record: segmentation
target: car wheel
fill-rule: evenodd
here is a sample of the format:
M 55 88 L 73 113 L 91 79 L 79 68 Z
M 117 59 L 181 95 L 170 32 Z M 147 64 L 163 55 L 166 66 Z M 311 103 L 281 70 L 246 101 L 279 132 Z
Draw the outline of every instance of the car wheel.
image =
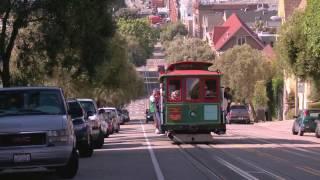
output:
M 74 177 L 77 173 L 79 165 L 79 158 L 78 154 L 76 150 L 73 150 L 70 157 L 68 162 L 67 165 L 60 167 L 57 168 L 57 173 L 61 178 L 65 178 L 70 179 Z
M 318 138 L 320 138 L 320 125 L 317 125 L 316 131 L 315 132 L 315 136 Z
M 91 157 L 93 153 L 93 146 L 90 139 L 89 139 L 86 145 L 81 146 L 79 149 L 79 153 L 80 157 Z
M 95 149 L 99 149 L 102 148 L 103 144 L 104 146 L 104 136 L 101 130 L 98 138 L 96 142 L 95 143 L 94 147 Z
M 117 133 L 119 133 L 120 129 L 120 124 L 118 124 L 118 128 L 114 131 Z
M 105 138 L 108 138 L 109 136 L 109 132 L 108 132 L 105 134 Z
M 292 127 L 292 133 L 293 135 L 297 135 L 298 133 L 298 131 L 297 133 L 294 127 Z
M 304 135 L 304 131 L 300 130 L 302 129 L 300 127 L 298 132 L 299 136 L 303 136 Z

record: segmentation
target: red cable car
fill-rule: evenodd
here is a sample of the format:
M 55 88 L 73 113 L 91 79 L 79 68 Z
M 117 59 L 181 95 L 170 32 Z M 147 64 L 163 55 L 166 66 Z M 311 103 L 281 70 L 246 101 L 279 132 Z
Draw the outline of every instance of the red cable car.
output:
M 213 132 L 217 134 L 224 134 L 226 131 L 226 123 L 222 114 L 223 94 L 221 86 L 221 81 L 222 73 L 218 71 L 209 71 L 208 68 L 213 64 L 206 62 L 181 62 L 169 65 L 166 72 L 160 75 L 161 93 L 161 127 L 163 131 L 167 131 L 171 134 L 209 134 Z

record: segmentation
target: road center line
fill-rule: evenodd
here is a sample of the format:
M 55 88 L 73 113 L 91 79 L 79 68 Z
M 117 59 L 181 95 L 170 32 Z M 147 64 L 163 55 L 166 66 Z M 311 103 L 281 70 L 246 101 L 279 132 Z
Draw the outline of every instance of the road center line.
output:
M 151 157 L 151 158 L 155 172 L 156 172 L 157 180 L 164 180 L 164 177 L 162 171 L 161 171 L 159 163 L 152 148 L 152 146 L 147 136 L 144 126 L 141 121 L 140 119 L 140 124 L 143 131 L 144 136 L 147 144 L 148 146 L 148 150 Z

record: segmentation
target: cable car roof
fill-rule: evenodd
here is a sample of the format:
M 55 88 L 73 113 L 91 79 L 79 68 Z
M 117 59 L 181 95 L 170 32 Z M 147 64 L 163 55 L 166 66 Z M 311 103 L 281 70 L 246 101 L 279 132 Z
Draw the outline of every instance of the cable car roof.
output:
M 215 71 L 199 70 L 173 70 L 175 71 L 168 72 L 164 74 L 163 73 L 160 77 L 160 79 L 162 79 L 166 77 L 170 77 L 185 76 L 222 76 L 222 73 L 219 71 Z
M 188 61 L 184 61 L 182 62 L 174 63 L 169 65 L 167 69 L 168 72 L 176 70 L 208 70 L 209 67 L 213 65 L 211 62 L 202 62 Z

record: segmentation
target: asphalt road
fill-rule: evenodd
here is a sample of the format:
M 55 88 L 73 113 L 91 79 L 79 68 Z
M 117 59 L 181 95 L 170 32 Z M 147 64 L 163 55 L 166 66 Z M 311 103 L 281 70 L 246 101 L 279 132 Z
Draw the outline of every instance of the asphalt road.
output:
M 80 168 L 75 180 L 100 180 L 104 179 L 113 180 L 177 180 L 181 179 L 186 180 L 225 179 L 286 179 L 320 179 L 320 139 L 315 138 L 313 134 L 307 134 L 303 137 L 295 136 L 290 133 L 290 128 L 293 121 L 289 121 L 266 123 L 262 123 L 251 125 L 228 125 L 226 135 L 219 136 L 213 135 L 214 140 L 212 144 L 185 144 L 179 145 L 173 144 L 166 136 L 154 134 L 154 130 L 151 124 L 141 124 L 139 120 L 133 120 L 127 125 L 123 125 L 120 133 L 113 135 L 105 139 L 105 144 L 102 149 L 95 150 L 93 157 L 89 158 L 82 158 L 80 161 Z M 55 180 L 60 179 L 52 172 L 11 172 L 0 175 L 0 180 L 23 179 L 42 180 L 46 179 L 51 180 Z

